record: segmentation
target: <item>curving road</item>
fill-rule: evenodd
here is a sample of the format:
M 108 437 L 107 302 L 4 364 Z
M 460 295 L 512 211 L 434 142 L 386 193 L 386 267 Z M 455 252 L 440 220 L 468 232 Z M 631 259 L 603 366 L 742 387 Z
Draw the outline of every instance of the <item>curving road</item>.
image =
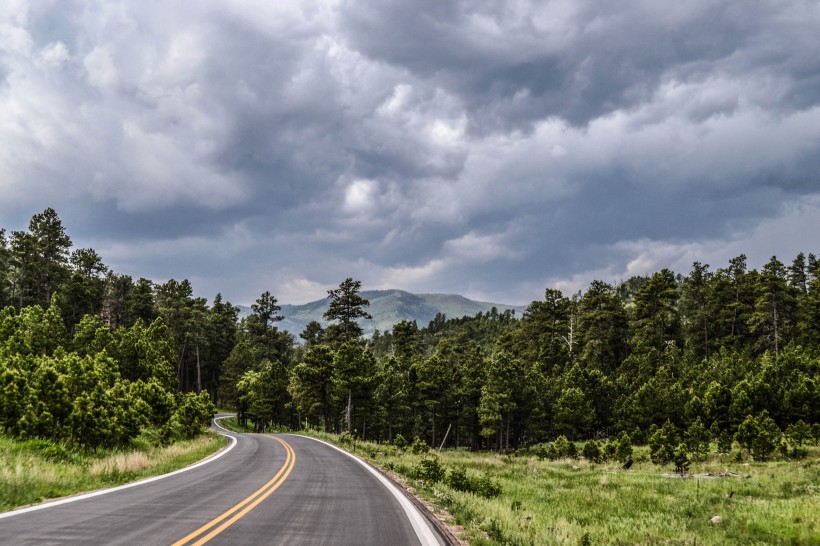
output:
M 380 545 L 442 545 L 446 543 L 399 490 L 385 485 L 383 477 L 362 462 L 327 444 L 302 436 L 234 434 L 223 431 L 233 439 L 230 446 L 217 457 L 174 474 L 115 489 L 44 504 L 0 514 L 0 544 L 28 545 L 67 544 L 159 544 L 180 546 L 197 544 Z

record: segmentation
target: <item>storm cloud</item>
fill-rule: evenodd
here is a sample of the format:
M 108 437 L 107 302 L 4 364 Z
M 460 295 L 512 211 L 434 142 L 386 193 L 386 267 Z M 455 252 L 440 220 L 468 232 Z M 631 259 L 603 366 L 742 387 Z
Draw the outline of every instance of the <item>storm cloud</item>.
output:
M 574 292 L 596 277 L 611 282 L 669 267 L 685 274 L 695 259 L 720 267 L 742 252 L 755 267 L 774 254 L 788 261 L 799 251 L 814 251 L 820 220 L 820 57 L 816 52 L 820 5 L 811 1 L 567 2 L 236 1 L 204 2 L 14 1 L 0 8 L 0 228 L 23 229 L 31 215 L 54 206 L 77 246 L 93 246 L 114 271 L 156 279 L 189 278 L 202 296 L 221 292 L 234 303 L 249 303 L 267 289 L 289 304 L 316 299 L 349 275 L 362 280 L 365 288 L 399 288 L 421 292 L 452 292 L 509 304 L 539 299 L 546 286 Z

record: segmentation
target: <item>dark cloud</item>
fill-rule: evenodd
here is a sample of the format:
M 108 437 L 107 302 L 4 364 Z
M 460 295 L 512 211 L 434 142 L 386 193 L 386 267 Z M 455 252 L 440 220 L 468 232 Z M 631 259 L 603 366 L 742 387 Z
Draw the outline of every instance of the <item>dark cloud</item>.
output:
M 421 9 L 414 2 L 349 3 L 342 11 L 342 27 L 348 40 L 370 57 L 398 65 L 460 96 L 471 113 L 471 126 L 479 130 L 505 130 L 528 127 L 535 121 L 554 116 L 581 126 L 598 117 L 644 104 L 665 81 L 696 82 L 721 74 L 740 79 L 757 76 L 781 79 L 783 97 L 778 102 L 779 108 L 802 109 L 817 103 L 818 59 L 812 52 L 817 14 L 801 3 L 755 4 L 754 8 L 734 2 L 690 2 L 673 6 L 635 2 L 621 3 L 593 2 L 516 4 L 519 10 L 506 3 L 442 2 Z
M 793 228 L 819 211 L 820 61 L 814 50 L 820 13 L 807 2 L 750 3 L 699 1 L 674 4 L 587 2 L 369 2 L 112 4 L 104 1 L 76 0 L 62 3 L 7 3 L 0 11 L 0 226 L 17 230 L 45 206 L 55 206 L 78 246 L 95 246 L 114 269 L 137 276 L 190 277 L 205 296 L 221 291 L 234 301 L 246 304 L 267 289 L 284 301 L 305 301 L 352 275 L 369 287 L 452 292 L 519 303 L 539 296 L 547 285 L 574 291 L 595 276 L 611 282 L 668 265 L 684 268 L 701 253 L 716 264 L 742 252 L 764 256 L 781 252 L 765 233 L 797 232 L 781 248 L 812 251 L 811 230 Z

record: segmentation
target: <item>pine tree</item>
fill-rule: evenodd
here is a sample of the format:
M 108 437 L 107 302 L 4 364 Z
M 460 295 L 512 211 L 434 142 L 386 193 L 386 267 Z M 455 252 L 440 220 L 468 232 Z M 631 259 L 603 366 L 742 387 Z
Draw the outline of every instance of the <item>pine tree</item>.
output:
M 361 281 L 356 281 L 351 278 L 348 278 L 340 284 L 338 289 L 329 290 L 328 295 L 330 302 L 327 310 L 324 314 L 324 318 L 329 321 L 339 321 L 327 329 L 327 334 L 331 339 L 341 343 L 357 340 L 362 336 L 363 332 L 356 319 L 372 319 L 371 315 L 366 312 L 365 308 L 369 306 L 369 301 L 360 296 Z
M 757 337 L 757 345 L 760 350 L 772 349 L 777 357 L 780 351 L 791 336 L 791 329 L 795 311 L 795 298 L 786 281 L 786 270 L 784 266 L 774 255 L 763 269 L 758 287 L 758 296 L 755 303 L 754 312 L 748 320 L 750 329 Z

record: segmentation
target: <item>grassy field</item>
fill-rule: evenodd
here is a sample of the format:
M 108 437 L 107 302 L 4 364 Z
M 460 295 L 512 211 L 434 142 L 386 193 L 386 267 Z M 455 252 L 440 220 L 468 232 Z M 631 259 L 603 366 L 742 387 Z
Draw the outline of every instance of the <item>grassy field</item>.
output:
M 744 545 L 755 544 L 820 545 L 820 448 L 811 448 L 808 457 L 802 461 L 736 462 L 733 456 L 712 454 L 707 461 L 692 464 L 688 479 L 674 474 L 672 465 L 660 467 L 646 461 L 646 448 L 635 447 L 635 464 L 628 471 L 615 464 L 591 464 L 581 460 L 540 461 L 534 456 L 473 453 L 462 450 L 444 450 L 439 456 L 439 466 L 449 473 L 462 467 L 471 478 L 487 477 L 502 489 L 500 496 L 488 498 L 455 490 L 444 482 L 419 479 L 426 467 L 421 462 L 431 457 L 376 444 L 358 442 L 356 453 L 406 481 L 419 495 L 456 520 L 464 540 L 476 546 L 493 544 L 534 545 L 638 544 L 647 545 Z M 339 437 L 318 433 L 312 434 L 339 444 Z
M 204 458 L 226 445 L 225 437 L 209 432 L 194 440 L 177 442 L 167 447 L 152 447 L 145 445 L 125 451 L 102 451 L 95 453 L 72 450 L 58 444 L 38 440 L 21 442 L 0 436 L 0 512 L 58 497 L 114 486 L 179 469 Z

